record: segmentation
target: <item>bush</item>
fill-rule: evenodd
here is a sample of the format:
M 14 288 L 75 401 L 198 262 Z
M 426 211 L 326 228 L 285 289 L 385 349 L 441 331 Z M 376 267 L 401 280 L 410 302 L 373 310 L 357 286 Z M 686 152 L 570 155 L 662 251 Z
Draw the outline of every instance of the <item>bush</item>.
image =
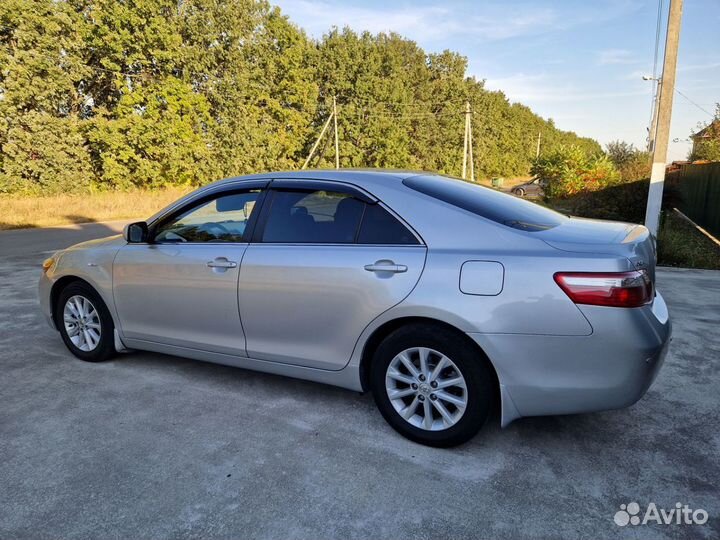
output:
M 19 192 L 29 194 L 51 194 L 89 191 L 92 175 L 90 160 L 81 131 L 81 122 L 71 118 L 58 118 L 50 114 L 38 112 L 29 112 L 20 119 L 10 124 L 7 132 L 5 144 L 2 146 L 3 158 L 0 162 L 0 194 Z
M 609 158 L 615 165 L 618 169 L 620 176 L 623 181 L 632 181 L 649 178 L 651 170 L 651 157 L 649 152 L 638 150 L 633 144 L 618 140 L 610 142 L 606 146 L 606 152 Z
M 604 219 L 637 223 L 644 223 L 649 185 L 649 179 L 610 186 L 599 191 L 582 193 L 561 199 L 556 199 L 549 201 L 550 205 L 558 210 L 568 214 L 587 218 Z M 668 209 L 679 206 L 681 202 L 681 195 L 678 189 L 673 184 L 665 183 L 662 207 Z
M 694 161 L 720 161 L 720 127 L 714 130 L 714 137 L 707 139 L 698 141 L 695 146 L 693 151 L 690 156 L 690 159 Z
M 598 191 L 619 182 L 620 178 L 618 170 L 609 158 L 603 154 L 589 154 L 576 146 L 563 146 L 535 160 L 531 169 L 531 173 L 546 181 L 545 194 L 549 198 L 567 197 L 581 193 Z
M 638 151 L 632 158 L 618 167 L 622 181 L 628 182 L 645 179 L 649 179 L 651 172 L 651 158 L 649 154 L 650 153 Z

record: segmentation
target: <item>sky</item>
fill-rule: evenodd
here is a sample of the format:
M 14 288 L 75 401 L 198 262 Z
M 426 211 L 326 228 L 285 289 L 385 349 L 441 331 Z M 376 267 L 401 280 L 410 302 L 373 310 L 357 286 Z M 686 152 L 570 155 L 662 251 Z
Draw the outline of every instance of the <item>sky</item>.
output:
M 471 0 L 450 1 L 270 0 L 312 37 L 319 38 L 334 26 L 375 33 L 393 31 L 416 42 L 429 53 L 449 49 L 468 57 L 469 74 L 486 82 L 486 88 L 503 91 L 510 100 L 523 103 L 545 118 L 552 118 L 559 128 L 594 138 L 603 144 L 619 138 L 644 149 L 650 120 L 653 82 L 641 80 L 643 75 L 652 75 L 658 7 L 661 1 L 663 17 L 658 66 L 658 77 L 662 69 L 662 53 L 669 0 Z M 720 0 L 685 0 L 678 58 L 677 89 L 674 100 L 668 161 L 686 159 L 691 145 L 689 135 L 711 119 L 720 95 Z

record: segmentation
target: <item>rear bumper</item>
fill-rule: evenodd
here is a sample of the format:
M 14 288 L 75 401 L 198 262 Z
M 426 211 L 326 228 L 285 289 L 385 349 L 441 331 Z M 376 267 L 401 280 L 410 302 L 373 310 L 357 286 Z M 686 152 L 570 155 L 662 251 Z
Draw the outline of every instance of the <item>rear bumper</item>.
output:
M 502 424 L 506 425 L 519 416 L 550 415 L 580 413 L 622 408 L 633 404 L 643 396 L 657 376 L 666 355 L 671 338 L 671 323 L 664 300 L 658 292 L 653 304 L 641 308 L 624 309 L 590 306 L 579 306 L 593 327 L 593 333 L 588 336 L 560 336 L 493 334 L 469 334 L 486 352 L 496 369 L 501 386 L 502 404 Z

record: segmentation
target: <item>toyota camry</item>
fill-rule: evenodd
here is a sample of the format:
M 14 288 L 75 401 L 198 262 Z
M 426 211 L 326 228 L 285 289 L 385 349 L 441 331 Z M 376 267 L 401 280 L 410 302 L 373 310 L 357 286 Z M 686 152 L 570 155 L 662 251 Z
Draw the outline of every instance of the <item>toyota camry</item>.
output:
M 44 262 L 39 287 L 42 310 L 69 350 L 82 361 L 98 362 L 131 350 L 153 351 L 372 392 L 380 413 L 395 430 L 414 441 L 435 446 L 455 446 L 473 437 L 496 409 L 503 426 L 522 416 L 580 413 L 627 407 L 643 396 L 661 367 L 672 332 L 667 306 L 655 286 L 655 249 L 653 236 L 641 225 L 573 218 L 495 190 L 439 175 L 413 172 L 330 170 L 264 174 L 227 179 L 198 189 L 145 221 L 129 224 L 122 235 L 83 243 L 58 252 Z

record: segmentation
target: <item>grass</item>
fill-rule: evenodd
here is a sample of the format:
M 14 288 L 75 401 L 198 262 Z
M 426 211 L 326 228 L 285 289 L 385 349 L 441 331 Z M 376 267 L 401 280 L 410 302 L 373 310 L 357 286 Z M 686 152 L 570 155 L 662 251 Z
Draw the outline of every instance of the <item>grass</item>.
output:
M 162 190 L 141 190 L 106 192 L 84 195 L 27 196 L 0 196 L 0 230 L 60 226 L 72 224 L 148 217 L 188 192 L 188 188 L 170 188 Z M 530 179 L 529 177 L 506 178 L 503 189 L 507 190 Z M 491 179 L 480 179 L 479 183 L 490 187 Z
M 698 231 L 690 224 L 673 212 L 669 211 L 664 213 L 658 237 L 658 265 L 720 270 L 720 247 L 711 240 Z
M 147 218 L 165 206 L 188 192 L 187 188 L 170 188 L 162 190 L 138 190 L 123 192 L 103 192 L 90 195 L 63 195 L 35 197 L 0 196 L 0 230 L 7 229 L 29 228 L 66 225 L 76 223 L 107 221 L 131 218 Z

